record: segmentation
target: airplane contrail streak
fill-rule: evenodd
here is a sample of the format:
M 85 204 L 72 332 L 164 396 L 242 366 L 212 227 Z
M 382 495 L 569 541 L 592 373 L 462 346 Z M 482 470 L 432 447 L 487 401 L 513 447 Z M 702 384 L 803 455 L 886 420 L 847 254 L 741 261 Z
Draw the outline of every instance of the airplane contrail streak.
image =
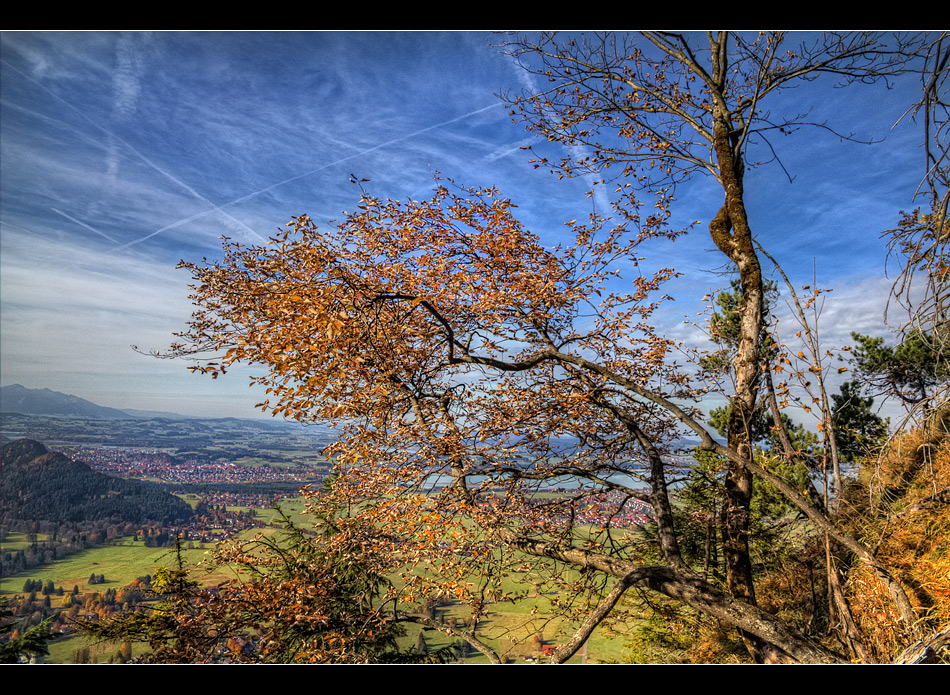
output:
M 223 208 L 240 203 L 291 182 L 343 163 L 421 134 L 459 121 L 485 111 L 503 106 L 500 102 L 474 110 L 440 123 L 429 126 L 358 152 L 289 178 L 280 181 L 220 205 L 215 204 L 192 187 L 160 166 L 116 134 L 93 120 L 60 96 L 54 93 L 42 84 L 6 61 L 2 63 L 42 89 L 55 99 L 66 106 L 99 131 L 115 139 L 148 166 L 211 208 L 165 226 L 138 238 L 116 246 L 113 250 L 122 250 L 145 241 L 163 232 L 215 212 L 228 218 L 259 239 L 265 240 L 265 237 L 227 213 Z M 101 235 L 106 235 L 70 217 L 59 210 L 54 210 L 59 214 Z
M 108 235 L 58 209 L 53 207 L 49 208 L 54 212 L 71 221 L 103 237 L 114 244 L 118 242 Z
M 444 122 L 423 128 L 414 132 L 385 142 L 354 154 L 326 164 L 293 177 L 283 180 L 224 204 L 226 206 L 239 203 L 278 187 L 356 158 L 391 145 L 417 136 L 425 132 L 442 127 L 504 104 L 498 103 L 477 109 Z
M 230 201 L 222 204 L 221 207 L 226 207 L 238 204 L 286 184 L 306 177 L 323 170 L 343 163 L 388 146 L 417 136 L 425 132 L 459 121 L 477 114 L 504 105 L 499 103 L 483 107 L 435 125 L 429 126 L 353 154 L 292 177 L 280 181 Z M 124 249 L 153 237 L 160 233 L 207 215 L 212 211 L 204 211 L 165 226 L 140 238 L 130 241 L 116 249 Z
M 183 181 L 161 167 L 113 132 L 96 122 L 66 100 L 53 92 L 45 86 L 6 61 L 1 62 L 43 90 L 48 94 L 71 110 L 92 126 L 104 134 L 113 138 L 124 146 L 148 166 L 166 178 L 187 191 L 196 198 L 213 208 L 213 211 L 220 213 L 242 227 L 250 233 L 262 240 L 266 238 L 239 220 L 231 216 L 220 207 Z

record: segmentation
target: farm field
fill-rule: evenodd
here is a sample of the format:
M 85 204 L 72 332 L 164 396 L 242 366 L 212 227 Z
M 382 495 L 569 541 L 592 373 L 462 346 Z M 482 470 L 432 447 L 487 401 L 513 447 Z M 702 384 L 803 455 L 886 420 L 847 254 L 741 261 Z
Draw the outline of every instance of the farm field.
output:
M 0 581 L 0 596 L 10 596 L 21 593 L 26 579 L 50 581 L 69 592 L 76 585 L 82 593 L 119 589 L 138 577 L 154 573 L 158 567 L 175 564 L 175 553 L 173 548 L 147 548 L 142 542 L 124 538 L 116 544 L 82 551 L 52 564 L 38 567 Z M 552 598 L 556 595 L 536 586 L 541 593 L 515 603 L 499 602 L 489 606 L 487 614 L 479 623 L 479 637 L 505 656 L 509 663 L 528 663 L 538 656 L 541 638 L 544 644 L 555 644 L 573 631 L 573 626 L 557 618 L 550 618 Z M 587 647 L 572 658 L 571 663 L 622 662 L 626 651 L 626 629 L 618 633 L 602 625 L 589 640 Z M 80 650 L 86 646 L 90 660 L 101 663 L 107 661 L 119 649 L 117 644 L 95 644 L 85 637 L 74 635 L 51 642 L 47 663 L 74 663 Z M 211 544 L 196 544 L 190 548 L 186 544 L 181 555 L 188 566 L 199 568 L 193 578 L 209 586 L 235 577 L 221 569 L 204 574 L 200 569 L 202 561 L 208 558 Z M 460 624 L 467 623 L 470 614 L 467 607 L 448 602 L 434 608 L 434 617 L 447 621 L 453 618 Z M 286 514 L 296 523 L 306 525 L 309 518 L 303 514 L 304 499 L 297 498 L 281 504 Z M 425 645 L 431 650 L 446 646 L 453 640 L 436 630 L 425 630 Z M 402 648 L 411 648 L 418 644 L 420 628 L 411 625 L 401 643 Z M 506 592 L 525 585 L 525 576 L 515 576 L 505 581 L 503 588 Z M 487 658 L 472 649 L 464 660 L 467 664 L 488 663 Z M 11 534 L 4 546 L 26 543 L 25 534 Z M 257 510 L 258 514 L 269 521 L 278 518 L 275 510 Z M 89 585 L 90 574 L 104 574 L 105 583 Z M 252 537 L 258 530 L 244 532 L 244 537 Z M 276 529 L 264 529 L 265 533 L 277 533 Z M 137 653 L 137 645 L 132 645 L 133 655 Z
M 44 583 L 49 580 L 71 591 L 73 585 L 77 585 L 80 591 L 98 591 L 112 587 L 121 587 L 138 577 L 153 573 L 156 568 L 175 562 L 174 548 L 146 547 L 145 542 L 123 537 L 106 546 L 83 550 L 50 564 L 38 566 L 16 574 L 0 578 L 0 596 L 19 593 L 26 578 L 41 579 Z M 197 566 L 214 547 L 211 543 L 189 542 L 183 544 L 183 560 L 190 566 Z M 282 499 L 281 508 L 292 521 L 305 527 L 309 518 L 302 513 L 305 506 L 304 498 Z M 31 544 L 26 533 L 11 532 L 0 545 L 0 553 L 23 548 Z M 277 520 L 279 515 L 272 509 L 256 509 L 254 515 L 268 523 Z M 105 574 L 106 584 L 88 586 L 90 574 Z M 209 575 L 205 583 L 212 584 L 221 581 L 217 575 Z M 240 536 L 250 538 L 261 529 L 250 529 Z M 193 495 L 182 495 L 183 499 L 193 504 L 196 500 Z M 44 540 L 43 534 L 37 534 L 37 541 Z

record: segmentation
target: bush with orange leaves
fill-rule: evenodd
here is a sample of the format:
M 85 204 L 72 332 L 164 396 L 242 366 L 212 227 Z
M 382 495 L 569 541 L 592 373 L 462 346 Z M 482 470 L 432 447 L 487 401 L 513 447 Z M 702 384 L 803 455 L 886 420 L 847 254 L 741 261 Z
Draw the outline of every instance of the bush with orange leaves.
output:
M 865 464 L 857 481 L 846 490 L 843 511 L 849 516 L 848 523 L 863 534 L 868 545 L 877 549 L 877 556 L 900 577 L 920 618 L 919 634 L 934 635 L 950 628 L 950 478 L 950 410 L 945 409 L 929 419 L 924 426 L 894 438 L 882 456 Z M 891 661 L 908 646 L 901 637 L 904 633 L 892 605 L 867 567 L 855 563 L 849 574 L 848 599 L 867 648 L 876 660 Z M 950 654 L 944 651 L 936 657 L 948 662 Z

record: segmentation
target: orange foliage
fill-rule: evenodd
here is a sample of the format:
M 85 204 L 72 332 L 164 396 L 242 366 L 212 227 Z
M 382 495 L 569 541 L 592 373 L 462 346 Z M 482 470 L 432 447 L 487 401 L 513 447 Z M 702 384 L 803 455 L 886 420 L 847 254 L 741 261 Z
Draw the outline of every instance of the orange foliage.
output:
M 848 497 L 861 514 L 859 521 L 882 562 L 894 569 L 905 586 L 921 619 L 924 635 L 950 626 L 950 509 L 946 497 L 950 484 L 950 437 L 945 429 L 949 421 L 944 415 L 933 419 L 928 427 L 909 432 L 894 440 L 880 462 L 867 462 L 862 473 L 862 486 Z M 852 573 L 849 599 L 854 607 L 855 617 L 879 658 L 888 659 L 908 645 L 900 622 L 879 583 L 866 567 L 856 567 Z
M 609 228 L 594 214 L 586 224 L 570 221 L 571 242 L 547 247 L 514 216 L 515 206 L 492 188 L 454 192 L 440 184 L 429 201 L 382 201 L 368 196 L 334 229 L 322 231 L 306 216 L 297 217 L 264 248 L 226 243 L 223 261 L 207 264 L 182 264 L 193 272 L 196 313 L 172 354 L 210 357 L 194 369 L 216 376 L 240 362 L 264 365 L 268 374 L 253 379 L 266 386 L 268 398 L 260 407 L 279 416 L 339 423 L 339 438 L 325 451 L 335 464 L 333 503 L 362 528 L 375 530 L 362 541 L 383 575 L 402 574 L 398 587 L 382 598 L 399 610 L 412 610 L 443 597 L 466 603 L 477 620 L 489 602 L 515 599 L 537 591 L 532 585 L 512 587 L 510 577 L 532 562 L 544 563 L 545 580 L 571 597 L 558 603 L 565 613 L 592 610 L 600 597 L 636 582 L 681 598 L 718 620 L 763 630 L 802 660 L 834 660 L 836 656 L 750 603 L 740 605 L 689 571 L 680 553 L 666 479 L 675 465 L 662 457 L 683 423 L 703 438 L 703 445 L 739 465 L 742 455 L 715 442 L 693 404 L 702 394 L 676 360 L 676 344 L 657 335 L 650 320 L 664 299 L 660 288 L 676 272 L 663 268 L 651 276 L 639 269 L 638 242 L 661 234 L 665 216 L 654 215 Z M 659 525 L 658 547 L 645 551 L 618 521 L 633 502 L 649 504 Z M 597 581 L 557 572 L 564 567 L 597 571 Z M 543 495 L 556 485 L 561 494 Z
M 446 595 L 471 605 L 476 614 L 486 602 L 504 598 L 501 578 L 524 558 L 495 551 L 504 534 L 547 535 L 584 553 L 616 553 L 616 532 L 608 521 L 646 493 L 619 482 L 611 483 L 621 492 L 592 533 L 588 513 L 604 480 L 621 472 L 643 480 L 663 474 L 648 461 L 675 435 L 675 419 L 659 405 L 678 397 L 682 414 L 696 393 L 671 355 L 675 344 L 655 334 L 649 319 L 663 300 L 658 290 L 674 272 L 665 268 L 650 276 L 636 268 L 638 239 L 659 233 L 662 217 L 605 229 L 600 218 L 570 223 L 571 243 L 546 247 L 514 217 L 515 206 L 493 189 L 457 191 L 439 184 L 430 200 L 398 202 L 363 197 L 358 210 L 328 232 L 301 215 L 265 248 L 249 248 L 227 242 L 223 261 L 209 265 L 183 264 L 194 273 L 196 313 L 174 354 L 217 354 L 195 369 L 216 376 L 240 361 L 265 365 L 269 374 L 254 379 L 266 385 L 269 398 L 260 406 L 278 416 L 342 422 L 338 441 L 326 450 L 336 466 L 335 499 L 381 531 L 373 542 L 393 556 L 393 569 L 410 566 L 400 600 L 407 605 Z M 575 485 L 575 494 L 543 500 L 536 495 L 545 485 Z M 623 290 L 621 269 L 634 272 Z

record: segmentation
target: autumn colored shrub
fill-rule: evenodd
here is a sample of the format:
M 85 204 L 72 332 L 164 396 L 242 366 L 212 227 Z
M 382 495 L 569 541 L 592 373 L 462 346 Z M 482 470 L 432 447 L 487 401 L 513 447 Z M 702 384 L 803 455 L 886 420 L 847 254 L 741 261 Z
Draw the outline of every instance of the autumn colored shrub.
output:
M 151 593 L 159 603 L 97 621 L 79 623 L 83 633 L 109 642 L 141 642 L 151 648 L 140 660 L 149 663 L 333 663 L 440 662 L 455 658 L 457 650 L 453 647 L 438 650 L 402 651 L 397 640 L 405 634 L 402 621 L 384 606 L 390 587 L 364 528 L 331 515 L 323 497 L 311 492 L 311 513 L 319 522 L 320 535 L 308 535 L 285 519 L 284 535 L 277 537 L 262 535 L 249 542 L 227 541 L 218 548 L 213 562 L 237 572 L 237 577 L 216 587 L 202 587 L 192 578 L 196 570 L 180 564 L 174 568 L 162 567 L 153 579 Z
M 950 508 L 947 504 L 947 492 L 950 487 L 950 437 L 946 412 L 930 419 L 928 424 L 894 439 L 879 460 L 868 460 L 862 468 L 860 480 L 849 489 L 847 499 L 851 524 L 861 528 L 883 562 L 894 569 L 905 586 L 920 618 L 917 632 L 923 636 L 950 627 Z M 880 587 L 866 567 L 855 566 L 851 569 L 849 595 L 856 619 L 877 658 L 887 660 L 909 645 L 900 621 Z

